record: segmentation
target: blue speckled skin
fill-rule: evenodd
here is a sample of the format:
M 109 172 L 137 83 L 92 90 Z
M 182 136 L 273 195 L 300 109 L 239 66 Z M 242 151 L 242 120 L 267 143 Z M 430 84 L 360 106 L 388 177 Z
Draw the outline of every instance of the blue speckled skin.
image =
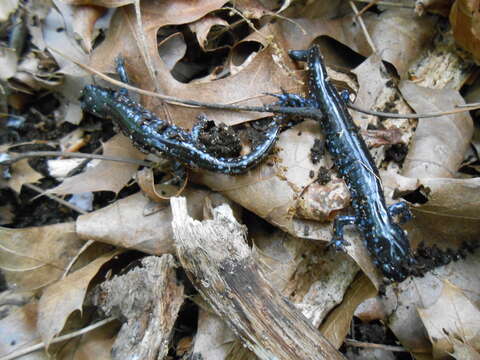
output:
M 343 100 L 330 82 L 318 47 L 314 46 L 305 51 L 291 51 L 290 56 L 299 61 L 306 61 L 308 66 L 308 81 L 309 95 L 303 106 L 314 106 L 321 110 L 325 117 L 320 123 L 326 137 L 326 148 L 333 156 L 336 167 L 350 190 L 354 212 L 355 216 L 340 216 L 335 220 L 334 229 L 333 245 L 340 248 L 346 243 L 343 239 L 343 226 L 355 224 L 361 233 L 374 262 L 388 279 L 396 281 L 403 281 L 408 275 L 408 266 L 412 261 L 410 246 L 406 233 L 394 222 L 393 216 L 400 215 L 403 221 L 409 220 L 411 216 L 407 204 L 403 202 L 395 204 L 387 208 L 378 171 L 368 149 L 350 115 Z M 284 96 L 284 103 L 298 106 L 299 99 L 296 94 L 293 99 Z
M 274 120 L 265 134 L 266 140 L 245 156 L 230 158 L 215 157 L 207 152 L 202 144 L 197 141 L 199 131 L 203 124 L 199 122 L 194 128 L 191 133 L 160 119 L 131 99 L 125 89 L 115 91 L 94 85 L 87 85 L 82 92 L 82 109 L 94 115 L 104 118 L 112 118 L 126 136 L 130 138 L 137 147 L 146 152 L 156 152 L 165 154 L 193 168 L 201 168 L 216 172 L 234 175 L 244 173 L 264 159 L 275 143 L 279 130 L 279 126 Z M 123 74 L 122 79 L 127 75 Z

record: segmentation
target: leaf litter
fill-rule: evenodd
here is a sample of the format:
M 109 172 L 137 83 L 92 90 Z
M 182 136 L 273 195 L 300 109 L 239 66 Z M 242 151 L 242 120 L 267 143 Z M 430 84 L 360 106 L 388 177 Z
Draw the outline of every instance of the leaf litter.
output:
M 224 1 L 174 1 L 159 2 L 99 1 L 88 4 L 72 1 L 56 2 L 56 7 L 28 3 L 17 9 L 14 1 L 6 12 L 16 12 L 5 23 L 22 18 L 31 37 L 20 54 L 5 45 L 0 53 L 2 88 L 6 88 L 6 130 L 0 133 L 3 145 L 19 143 L 26 132 L 9 124 L 14 116 L 25 116 L 27 122 L 38 122 L 38 115 L 28 110 L 30 105 L 58 123 L 66 121 L 88 131 L 95 131 L 80 110 L 78 97 L 84 85 L 92 82 L 92 76 L 59 54 L 63 54 L 95 69 L 113 74 L 115 57 L 123 56 L 133 85 L 175 97 L 213 103 L 260 106 L 276 100 L 267 94 L 285 91 L 305 94 L 303 70 L 287 57 L 288 49 L 306 49 L 314 40 L 322 45 L 333 81 L 347 85 L 356 92 L 355 105 L 365 109 L 403 114 L 448 111 L 463 103 L 464 84 L 476 83 L 469 55 L 454 47 L 451 33 L 443 32 L 449 15 L 457 43 L 477 57 L 478 34 L 472 23 L 459 21 L 468 2 L 458 0 L 439 17 L 435 8 L 421 8 L 423 12 L 378 5 L 357 19 L 348 4 L 314 6 L 285 1 L 280 15 L 274 15 L 278 8 L 267 2 L 238 1 L 234 10 Z M 228 202 L 247 225 L 256 261 L 264 268 L 266 278 L 306 316 L 338 349 L 347 338 L 362 342 L 361 334 L 352 330 L 368 317 L 369 327 L 380 324 L 394 332 L 384 349 L 398 341 L 411 354 L 443 358 L 448 353 L 457 356 L 463 351 L 478 355 L 477 328 L 470 321 L 478 316 L 478 255 L 463 249 L 459 261 L 431 270 L 422 278 L 410 278 L 402 284 L 384 286 L 356 231 L 346 230 L 347 255 L 330 252 L 323 244 L 331 239 L 331 220 L 348 209 L 350 196 L 344 182 L 336 175 L 330 155 L 325 153 L 315 165 L 309 158 L 314 141 L 323 137 L 315 121 L 305 121 L 281 133 L 275 150 L 264 162 L 246 174 L 236 177 L 194 170 L 182 195 L 187 197 L 190 215 L 196 218 L 208 217 L 212 206 Z M 0 267 L 10 290 L 42 294 L 38 307 L 33 297 L 19 312 L 0 319 L 0 332 L 14 325 L 17 335 L 34 340 L 40 335 L 47 345 L 56 335 L 82 325 L 69 315 L 89 302 L 90 283 L 96 276 L 125 271 L 136 264 L 127 260 L 114 266 L 105 247 L 84 255 L 68 276 L 60 280 L 68 264 L 84 244 L 81 238 L 154 255 L 177 254 L 171 227 L 172 216 L 168 203 L 150 201 L 132 181 L 139 165 L 100 160 L 93 166 L 75 163 L 60 171 L 40 170 L 25 158 L 3 171 L 2 197 L 17 199 L 9 204 L 14 216 L 6 216 L 7 225 L 15 228 L 15 209 L 26 184 L 39 182 L 61 197 L 93 191 L 95 211 L 79 216 L 74 224 L 61 220 L 24 229 L 2 229 Z M 411 202 L 415 220 L 406 225 L 412 245 L 458 249 L 466 242 L 478 242 L 479 181 L 477 172 L 459 172 L 471 145 L 475 125 L 468 113 L 421 119 L 385 119 L 351 110 L 355 122 L 365 131 L 397 131 L 399 135 L 374 140 L 376 147 L 371 149 L 381 173 L 387 202 L 392 203 L 402 197 Z M 201 112 L 214 121 L 248 130 L 252 121 L 266 114 L 180 107 L 143 95 L 138 98 L 142 105 L 177 125 L 190 129 Z M 218 336 L 208 335 L 207 323 L 223 321 L 204 308 L 197 327 L 185 324 L 185 335 L 197 337 L 191 342 L 179 342 L 179 333 L 166 340 L 172 348 L 188 345 L 194 353 L 207 354 L 206 341 L 218 342 L 225 329 L 221 326 L 214 327 Z M 146 157 L 120 135 L 115 136 L 108 122 L 103 120 L 106 133 L 103 155 L 139 159 Z M 94 331 L 106 341 L 94 348 L 95 337 L 83 336 L 81 349 L 99 354 L 108 353 L 112 346 L 112 327 Z M 242 346 L 237 340 L 212 356 L 219 359 L 231 358 Z M 14 348 L 3 342 L 0 353 L 3 357 L 28 343 L 19 340 Z M 388 157 L 394 143 L 407 149 L 406 157 Z M 95 151 L 101 144 L 84 136 L 84 151 Z M 165 168 L 155 168 L 149 187 L 164 176 Z M 477 152 L 470 152 L 470 170 L 479 161 Z M 55 103 L 56 115 L 44 108 L 49 101 Z M 2 29 L 2 39 L 13 39 L 13 33 Z M 360 30 L 363 22 L 372 41 Z M 65 350 L 56 355 L 76 354 Z M 208 306 L 197 300 L 193 306 Z M 38 316 L 38 328 L 31 323 Z M 458 38 L 462 31 L 470 36 Z M 47 102 L 35 95 L 47 96 Z M 181 310 L 178 319 L 186 319 Z

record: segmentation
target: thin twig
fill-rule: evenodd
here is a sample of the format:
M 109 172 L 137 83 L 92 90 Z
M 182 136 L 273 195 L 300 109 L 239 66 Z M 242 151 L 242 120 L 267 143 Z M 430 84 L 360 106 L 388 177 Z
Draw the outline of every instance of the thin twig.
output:
M 75 263 L 78 259 L 81 254 L 93 244 L 96 242 L 93 240 L 88 240 L 77 252 L 73 258 L 70 261 L 66 267 L 64 272 L 62 275 L 61 279 L 64 279 L 69 273 L 71 269 Z
M 208 103 L 192 100 L 183 99 L 156 93 L 141 89 L 124 83 L 108 76 L 92 68 L 78 62 L 66 55 L 52 48 L 48 48 L 64 57 L 83 69 L 92 73 L 112 84 L 129 90 L 137 93 L 162 99 L 167 102 L 181 106 L 187 105 L 198 108 L 207 108 L 219 110 L 227 110 L 239 112 L 245 111 L 250 112 L 273 113 L 291 115 L 310 118 L 318 120 L 322 120 L 322 114 L 319 109 L 311 108 L 299 108 L 285 107 L 273 105 L 259 106 L 239 106 L 227 104 Z M 461 110 L 460 108 L 447 111 L 421 114 L 408 114 L 388 113 L 366 110 L 349 103 L 348 106 L 352 109 L 367 114 L 387 118 L 415 118 L 438 117 L 446 115 L 480 109 L 480 105 L 471 106 L 471 104 L 465 104 Z
M 64 157 L 77 158 L 94 159 L 98 159 L 108 161 L 112 161 L 128 163 L 143 166 L 151 167 L 152 163 L 150 162 L 134 159 L 125 158 L 86 153 L 74 152 L 50 151 L 30 151 L 32 152 L 16 153 L 4 153 L 0 159 L 0 165 L 9 165 L 13 163 L 26 158 L 43 157 Z
M 110 317 L 81 329 L 68 334 L 57 337 L 52 340 L 50 344 L 52 344 L 60 342 L 74 338 L 94 330 L 98 328 L 111 322 L 117 318 L 114 317 Z M 0 358 L 0 360 L 12 360 L 39 350 L 46 347 L 45 343 L 41 342 L 34 345 L 24 348 L 5 356 Z
M 138 43 L 140 48 L 140 52 L 147 67 L 148 72 L 151 79 L 154 84 L 156 92 L 159 90 L 159 86 L 157 77 L 155 76 L 153 62 L 148 49 L 145 31 L 144 30 L 141 12 L 140 0 L 135 0 L 134 3 L 135 12 L 135 16 L 137 21 L 137 29 L 140 41 Z
M 95 75 L 112 84 L 140 94 L 158 98 L 170 103 L 182 106 L 186 105 L 197 108 L 207 108 L 219 110 L 227 110 L 239 112 L 244 111 L 250 112 L 273 113 L 302 116 L 314 119 L 318 119 L 322 118 L 320 110 L 313 108 L 299 108 L 285 107 L 273 105 L 259 106 L 239 106 L 227 104 L 207 103 L 193 100 L 189 100 L 161 94 L 141 89 L 122 82 L 112 78 L 92 68 L 81 63 L 53 48 L 49 48 L 49 49 L 64 57 L 81 68 Z
M 372 40 L 364 22 L 362 17 L 360 16 L 357 8 L 353 1 L 349 1 L 349 3 L 357 18 L 358 22 L 359 22 L 366 39 L 368 43 L 371 48 L 373 53 L 377 54 L 377 50 Z
M 358 340 L 349 339 L 345 339 L 345 343 L 348 345 L 357 347 L 381 349 L 394 352 L 408 352 L 408 350 L 403 347 L 399 346 L 386 345 L 382 344 L 371 343 L 356 341 Z
M 375 5 L 380 1 L 378 0 L 373 0 L 370 2 L 364 7 L 360 10 L 356 16 L 358 17 L 362 15 L 369 9 Z
M 369 110 L 362 109 L 357 106 L 353 104 L 349 103 L 348 106 L 350 109 L 371 115 L 386 118 L 416 119 L 421 118 L 425 118 L 438 117 L 464 112 L 480 109 L 480 104 L 476 103 L 472 105 L 473 104 L 466 104 L 458 107 L 458 108 L 446 111 L 442 111 L 429 113 L 409 114 L 388 113 Z
M 376 5 L 388 6 L 393 7 L 397 7 L 413 9 L 416 7 L 414 6 L 403 3 L 398 3 L 386 1 L 379 1 L 375 3 L 377 4 Z M 369 0 L 354 0 L 355 2 L 364 3 L 370 3 L 373 1 Z
M 50 193 L 48 193 L 43 189 L 32 184 L 27 183 L 23 184 L 23 185 L 37 192 L 42 195 L 46 196 L 62 205 L 67 207 L 81 214 L 86 214 L 87 212 L 80 208 L 56 196 Z

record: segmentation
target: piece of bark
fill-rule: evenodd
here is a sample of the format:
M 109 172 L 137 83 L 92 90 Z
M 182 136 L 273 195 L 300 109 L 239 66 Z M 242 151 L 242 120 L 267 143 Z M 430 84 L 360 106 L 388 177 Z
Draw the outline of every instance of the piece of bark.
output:
M 180 308 L 184 300 L 184 286 L 178 283 L 175 275 L 176 263 L 172 255 L 167 254 L 160 257 L 150 256 L 141 260 L 142 267 L 137 267 L 126 274 L 102 283 L 99 290 L 94 298 L 94 302 L 109 316 L 116 316 L 125 320 L 112 349 L 112 359 L 138 359 L 153 360 L 162 359 L 167 356 L 174 325 Z
M 213 219 L 200 222 L 189 217 L 185 198 L 171 198 L 171 206 L 173 217 L 172 225 L 178 256 L 188 276 L 196 288 L 214 310 L 256 355 L 261 359 L 343 359 L 342 355 L 328 342 L 292 304 L 268 283 L 251 255 L 251 251 L 245 242 L 246 228 L 238 223 L 227 205 L 221 205 L 213 210 Z

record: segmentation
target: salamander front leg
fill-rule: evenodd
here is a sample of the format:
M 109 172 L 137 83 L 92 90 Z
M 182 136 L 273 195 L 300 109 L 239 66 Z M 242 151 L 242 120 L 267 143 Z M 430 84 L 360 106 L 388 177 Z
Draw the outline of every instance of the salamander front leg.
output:
M 388 209 L 389 215 L 393 217 L 398 216 L 399 216 L 399 224 L 403 224 L 411 220 L 413 216 L 407 203 L 402 201 L 391 205 Z
M 333 237 L 329 245 L 338 250 L 344 250 L 344 246 L 350 245 L 344 238 L 344 233 L 343 228 L 347 225 L 354 225 L 356 220 L 355 216 L 339 216 L 334 220 L 333 231 Z
M 314 107 L 312 103 L 312 100 L 303 97 L 297 94 L 287 93 L 288 92 L 284 92 L 281 94 L 272 94 L 270 93 L 266 94 L 277 98 L 278 100 L 277 102 L 272 105 L 274 105 L 286 107 Z
M 128 75 L 126 70 L 124 58 L 120 56 L 115 59 L 116 69 L 120 79 L 120 81 L 126 84 L 130 84 Z M 121 88 L 118 90 L 120 94 L 127 96 L 128 94 L 128 90 L 124 88 Z

